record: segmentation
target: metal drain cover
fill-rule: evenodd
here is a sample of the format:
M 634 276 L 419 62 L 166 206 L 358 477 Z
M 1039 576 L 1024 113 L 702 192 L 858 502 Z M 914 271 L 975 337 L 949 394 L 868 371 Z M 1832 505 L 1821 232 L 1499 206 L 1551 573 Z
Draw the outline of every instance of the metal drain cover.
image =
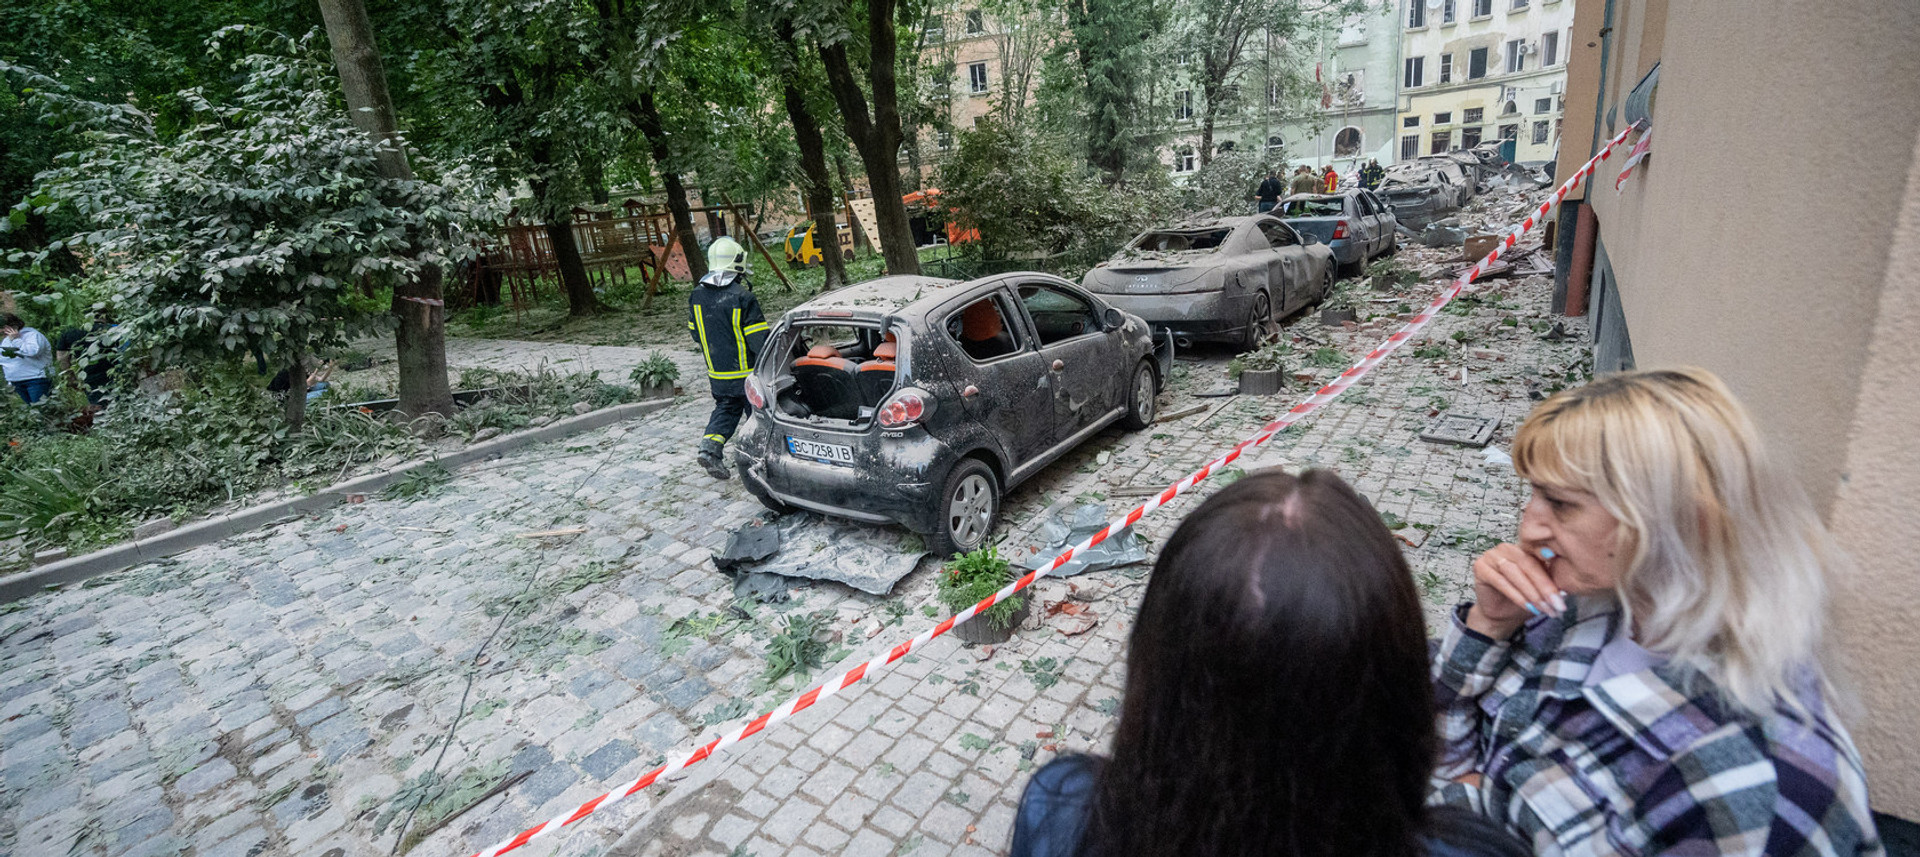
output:
M 1449 412 L 1444 412 L 1420 434 L 1421 439 L 1426 441 L 1470 447 L 1484 447 L 1489 443 L 1500 422 L 1499 418 Z

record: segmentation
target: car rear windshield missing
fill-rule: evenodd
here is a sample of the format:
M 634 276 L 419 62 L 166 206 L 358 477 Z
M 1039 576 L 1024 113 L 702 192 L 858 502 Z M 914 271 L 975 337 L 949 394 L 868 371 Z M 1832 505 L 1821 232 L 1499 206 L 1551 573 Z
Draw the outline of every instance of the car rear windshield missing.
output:
M 1313 198 L 1289 200 L 1285 204 L 1285 215 L 1290 216 L 1305 216 L 1309 217 L 1330 216 L 1338 216 L 1344 213 L 1344 201 L 1338 197 Z
M 1133 249 L 1158 252 L 1174 252 L 1217 249 L 1226 239 L 1232 230 L 1225 228 L 1203 230 L 1151 232 L 1143 236 L 1134 243 Z

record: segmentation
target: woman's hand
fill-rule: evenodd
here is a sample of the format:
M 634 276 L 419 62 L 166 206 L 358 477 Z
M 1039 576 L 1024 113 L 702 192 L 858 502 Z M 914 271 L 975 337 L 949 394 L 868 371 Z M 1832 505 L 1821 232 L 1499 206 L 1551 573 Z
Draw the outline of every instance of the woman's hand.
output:
M 1468 611 L 1466 623 L 1470 629 L 1497 640 L 1507 638 L 1530 617 L 1544 614 L 1559 615 L 1565 610 L 1564 598 L 1541 561 L 1512 543 L 1502 543 L 1484 553 L 1473 562 L 1475 603 Z

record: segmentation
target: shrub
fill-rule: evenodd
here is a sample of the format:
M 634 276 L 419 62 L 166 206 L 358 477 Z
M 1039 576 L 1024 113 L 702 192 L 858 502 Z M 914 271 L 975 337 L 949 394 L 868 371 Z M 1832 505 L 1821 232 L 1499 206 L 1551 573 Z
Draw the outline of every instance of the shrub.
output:
M 958 555 L 937 575 L 937 599 L 956 613 L 969 607 L 1017 579 L 1012 565 L 998 555 L 996 546 L 989 545 L 968 553 Z M 1008 628 L 1024 601 L 1023 597 L 1015 596 L 995 603 L 978 617 L 988 622 L 995 630 Z
M 658 351 L 652 351 L 645 360 L 633 369 L 628 377 L 630 381 L 646 388 L 660 388 L 673 386 L 680 377 L 679 366 Z

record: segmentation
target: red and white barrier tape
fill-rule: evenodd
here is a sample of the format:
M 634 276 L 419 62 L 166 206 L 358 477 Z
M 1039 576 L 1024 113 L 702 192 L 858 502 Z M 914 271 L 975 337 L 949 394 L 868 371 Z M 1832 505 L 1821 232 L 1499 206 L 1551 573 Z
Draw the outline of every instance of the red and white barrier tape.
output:
M 1032 571 L 995 593 L 924 632 L 781 705 L 728 734 L 640 776 L 636 780 L 583 803 L 574 810 L 529 829 L 500 844 L 476 853 L 471 857 L 499 857 L 654 784 L 661 776 L 690 767 L 849 687 L 1028 586 L 1162 506 L 1333 399 L 1425 327 L 1463 288 L 1483 273 L 1524 234 L 1536 226 L 1626 138 L 1631 128 L 1612 139 L 1489 253 L 1438 295 L 1426 308 L 1348 370 L 1252 436 L 1109 524 L 1086 540 L 1065 550 L 1045 567 Z

